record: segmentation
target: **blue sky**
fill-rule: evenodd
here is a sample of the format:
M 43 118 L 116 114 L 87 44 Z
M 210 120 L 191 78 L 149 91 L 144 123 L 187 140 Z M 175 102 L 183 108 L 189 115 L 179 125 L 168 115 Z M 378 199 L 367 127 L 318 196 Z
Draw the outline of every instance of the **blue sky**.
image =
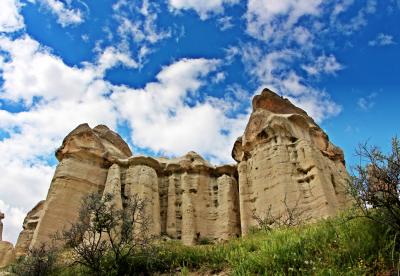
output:
M 233 163 L 230 154 L 234 139 L 242 134 L 249 115 L 251 98 L 265 87 L 271 88 L 306 110 L 326 131 L 334 143 L 344 149 L 349 169 L 357 162 L 354 151 L 358 143 L 368 141 L 387 150 L 391 136 L 398 134 L 400 72 L 400 0 L 394 0 L 176 0 L 151 1 L 143 0 L 89 1 L 85 0 L 0 0 L 0 164 L 0 210 L 6 213 L 4 239 L 15 241 L 25 215 L 38 201 L 45 198 L 56 163 L 54 152 L 66 134 L 80 123 L 87 122 L 93 127 L 98 124 L 105 124 L 117 131 L 129 142 L 135 154 L 177 156 L 194 149 L 214 163 Z

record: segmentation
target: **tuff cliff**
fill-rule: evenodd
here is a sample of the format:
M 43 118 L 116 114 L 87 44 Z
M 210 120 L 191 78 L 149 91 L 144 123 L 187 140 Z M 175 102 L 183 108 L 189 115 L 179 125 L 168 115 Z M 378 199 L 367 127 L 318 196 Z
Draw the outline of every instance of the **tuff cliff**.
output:
M 262 93 L 253 99 L 253 110 L 243 136 L 236 140 L 231 154 L 238 164 L 232 165 L 213 166 L 195 152 L 190 152 L 180 158 L 168 159 L 133 155 L 128 146 L 119 135 L 102 125 L 92 128 L 85 124 L 80 125 L 65 138 L 61 146 L 56 152 L 56 156 L 59 161 L 46 200 L 40 203 L 28 214 L 14 252 L 18 255 L 24 254 L 29 247 L 34 247 L 49 240 L 50 236 L 77 218 L 81 198 L 88 193 L 112 193 L 117 206 L 121 206 L 124 199 L 136 194 L 148 201 L 147 212 L 152 218 L 151 232 L 157 235 L 166 234 L 173 238 L 180 239 L 186 244 L 192 244 L 204 237 L 219 240 L 224 240 L 247 233 L 250 227 L 255 225 L 254 215 L 263 216 L 270 205 L 273 213 L 278 214 L 285 212 L 284 198 L 287 204 L 304 210 L 303 214 L 309 221 L 333 215 L 348 203 L 344 187 L 349 177 L 346 171 L 343 152 L 329 141 L 328 137 L 306 112 L 266 88 Z
M 333 215 L 342 207 L 346 206 L 349 202 L 345 192 L 346 183 L 349 179 L 345 166 L 344 156 L 342 150 L 331 143 L 328 137 L 306 112 L 266 88 L 261 94 L 254 97 L 253 102 L 253 111 L 242 137 L 237 138 L 232 151 L 233 158 L 238 162 L 239 186 L 239 196 L 242 234 L 246 234 L 251 226 L 255 225 L 254 214 L 263 217 L 270 205 L 272 214 L 276 216 L 285 212 L 285 200 L 289 208 L 297 208 L 302 210 L 303 216 L 309 220 L 313 220 Z

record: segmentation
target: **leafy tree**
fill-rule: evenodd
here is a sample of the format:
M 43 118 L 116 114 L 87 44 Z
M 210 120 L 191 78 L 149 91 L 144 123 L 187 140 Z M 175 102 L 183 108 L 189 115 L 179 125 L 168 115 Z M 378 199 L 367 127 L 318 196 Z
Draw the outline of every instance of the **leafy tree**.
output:
M 302 224 L 310 218 L 306 215 L 305 210 L 299 206 L 300 197 L 295 203 L 294 206 L 290 206 L 287 200 L 287 195 L 286 193 L 282 203 L 284 206 L 284 211 L 278 214 L 273 214 L 272 209 L 272 205 L 269 205 L 267 210 L 263 216 L 257 215 L 255 211 L 253 211 L 253 218 L 257 223 L 259 229 L 266 231 L 270 231 L 276 228 L 294 227 Z
M 88 269 L 92 275 L 130 275 L 136 271 L 142 271 L 146 269 L 144 263 L 147 259 L 150 253 L 152 236 L 149 233 L 150 222 L 145 213 L 145 208 L 146 202 L 137 196 L 125 200 L 122 209 L 117 209 L 113 201 L 113 197 L 110 193 L 103 196 L 96 194 L 90 194 L 82 200 L 78 221 L 72 225 L 68 230 L 63 231 L 61 237 L 64 241 L 67 247 L 71 249 L 74 262 L 80 264 Z
M 10 271 L 15 274 L 21 276 L 37 276 L 56 275 L 58 270 L 57 263 L 58 250 L 55 246 L 51 245 L 50 247 L 43 244 L 40 246 L 29 250 L 27 256 L 20 257 L 14 265 L 12 265 Z
M 398 137 L 393 137 L 391 147 L 391 152 L 387 154 L 383 153 L 377 146 L 370 146 L 366 143 L 360 145 L 356 153 L 360 159 L 360 163 L 355 168 L 353 175 L 353 180 L 350 184 L 350 191 L 358 208 L 364 216 L 386 225 L 397 233 L 400 233 L 400 200 L 399 196 L 400 188 L 400 143 Z

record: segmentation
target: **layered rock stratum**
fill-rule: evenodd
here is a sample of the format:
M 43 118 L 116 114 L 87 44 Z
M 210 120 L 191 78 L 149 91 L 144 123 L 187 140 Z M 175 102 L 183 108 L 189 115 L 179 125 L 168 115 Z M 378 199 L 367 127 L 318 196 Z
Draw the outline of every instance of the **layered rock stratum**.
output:
M 22 256 L 31 248 L 47 242 L 53 234 L 68 226 L 77 219 L 82 197 L 93 192 L 101 194 L 111 193 L 116 206 L 122 208 L 124 199 L 137 195 L 148 202 L 146 210 L 151 219 L 151 233 L 155 235 L 165 234 L 186 244 L 194 244 L 201 239 L 225 240 L 247 234 L 250 228 L 257 225 L 255 217 L 263 217 L 269 209 L 277 218 L 289 208 L 302 209 L 301 215 L 308 221 L 332 216 L 340 209 L 346 207 L 349 202 L 345 192 L 346 183 L 349 179 L 342 150 L 332 144 L 326 134 L 305 111 L 266 88 L 253 99 L 253 110 L 243 136 L 238 138 L 233 147 L 232 157 L 238 164 L 214 166 L 193 151 L 181 157 L 172 159 L 133 155 L 129 147 L 120 136 L 102 124 L 92 129 L 84 123 L 67 135 L 55 156 L 59 161 L 46 200 L 42 201 L 29 212 L 24 222 L 23 230 L 11 255 Z M 0 265 L 3 252 L 0 247 Z

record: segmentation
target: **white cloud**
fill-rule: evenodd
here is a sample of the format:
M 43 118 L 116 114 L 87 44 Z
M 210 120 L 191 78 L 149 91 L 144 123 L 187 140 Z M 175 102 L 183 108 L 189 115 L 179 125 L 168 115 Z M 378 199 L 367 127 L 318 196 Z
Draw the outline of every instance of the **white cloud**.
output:
M 351 35 L 362 28 L 366 26 L 368 22 L 367 16 L 376 13 L 377 0 L 367 0 L 365 6 L 358 10 L 357 14 L 352 17 L 349 15 L 346 17 L 346 21 L 340 21 L 337 16 L 342 13 L 352 5 L 355 1 L 343 0 L 343 4 L 341 9 L 339 9 L 339 12 L 334 10 L 333 14 L 331 14 L 331 21 L 332 27 L 336 28 L 341 34 L 347 35 Z
M 174 10 L 193 10 L 198 13 L 201 19 L 203 20 L 207 19 L 210 15 L 223 13 L 225 5 L 231 5 L 235 4 L 239 2 L 239 0 L 168 0 L 170 7 Z
M 95 77 L 95 71 L 91 68 L 80 69 L 68 66 L 59 58 L 53 55 L 36 41 L 26 35 L 14 41 L 4 37 L 0 37 L 0 49 L 9 53 L 11 59 L 2 66 L 4 82 L 2 89 L 3 91 L 2 97 L 14 101 L 23 100 L 28 106 L 31 105 L 34 97 L 42 97 L 47 100 L 52 100 L 57 98 L 72 99 L 77 97 L 82 94 L 90 83 Z
M 307 29 L 303 27 L 296 27 L 293 32 L 293 37 L 296 42 L 303 47 L 312 47 L 313 45 L 313 41 L 312 43 L 313 37 L 313 36 L 308 29 Z
M 24 22 L 23 18 L 20 14 L 19 12 L 21 7 L 21 3 L 17 0 L 1 0 L 0 3 L 0 32 L 14 32 L 23 28 L 24 28 Z
M 279 1 L 247 0 L 246 21 L 246 32 L 256 40 L 242 46 L 239 52 L 246 70 L 260 89 L 266 86 L 290 98 L 302 107 L 315 119 L 320 122 L 325 119 L 336 115 L 341 111 L 341 107 L 316 83 L 321 75 L 335 75 L 345 67 L 333 55 L 340 37 L 351 34 L 368 24 L 368 16 L 376 12 L 377 6 L 377 0 L 367 0 L 360 6 L 355 7 L 356 0 L 336 0 L 332 1 L 312 0 L 287 0 Z M 233 54 L 227 52 L 229 58 L 236 57 L 238 50 Z M 325 53 L 327 48 L 333 53 Z
M 247 71 L 256 79 L 260 86 L 256 92 L 260 91 L 262 88 L 267 87 L 291 99 L 296 104 L 308 112 L 318 123 L 329 117 L 335 116 L 341 112 L 341 107 L 332 100 L 327 93 L 311 86 L 307 84 L 304 78 L 293 70 L 291 66 L 299 57 L 298 53 L 291 50 L 283 50 L 264 53 L 260 48 L 248 45 L 242 49 L 243 53 L 242 57 Z M 327 71 L 333 71 L 329 66 L 325 66 Z
M 26 35 L 14 40 L 6 37 L 0 37 L 0 52 L 1 76 L 4 81 L 1 88 L 0 99 L 21 107 L 21 111 L 11 112 L 0 108 L 0 130 L 7 135 L 0 140 L 0 173 L 4 178 L 0 183 L 2 211 L 7 215 L 5 238 L 15 242 L 22 224 L 23 216 L 40 200 L 45 198 L 54 169 L 51 162 L 54 152 L 68 132 L 81 123 L 86 122 L 93 126 L 104 123 L 114 129 L 124 120 L 131 126 L 132 140 L 136 146 L 171 155 L 178 155 L 194 149 L 207 157 L 212 161 L 219 162 L 231 160 L 230 151 L 234 141 L 243 131 L 246 121 L 246 115 L 228 116 L 229 102 L 222 107 L 216 99 L 199 94 L 202 86 L 212 79 L 221 79 L 223 74 L 218 70 L 220 61 L 203 59 L 183 59 L 163 68 L 156 77 L 156 81 L 149 83 L 139 90 L 122 86 L 115 86 L 104 80 L 104 71 L 121 63 L 126 66 L 135 68 L 136 64 L 127 54 L 114 48 L 106 48 L 94 63 L 85 63 L 78 67 L 67 66 L 63 61 L 30 37 Z M 237 101 L 236 96 L 232 93 L 231 103 Z
M 57 16 L 57 22 L 60 24 L 64 27 L 65 27 L 69 25 L 76 25 L 82 23 L 84 20 L 84 14 L 80 9 L 74 8 L 71 7 L 72 2 L 71 0 L 67 1 L 53 0 L 37 0 L 39 1 L 49 9 L 53 14 Z M 82 4 L 84 2 L 78 1 Z
M 168 155 L 179 155 L 194 150 L 219 162 L 231 160 L 229 156 L 230 149 L 235 139 L 243 129 L 245 122 L 242 117 L 232 119 L 226 116 L 221 106 L 215 106 L 216 102 L 209 99 L 201 102 L 196 99 L 196 92 L 205 82 L 204 77 L 216 70 L 219 63 L 217 60 L 196 59 L 183 59 L 163 69 L 156 77 L 157 82 L 148 83 L 143 89 L 132 89 L 125 87 L 113 87 L 114 92 L 111 97 L 120 114 L 129 124 L 132 130 L 132 140 L 137 146 L 150 149 L 156 152 Z M 242 128 L 235 128 L 239 123 Z
M 247 32 L 254 37 L 265 41 L 269 41 L 279 39 L 281 35 L 289 30 L 304 16 L 320 16 L 320 6 L 323 0 L 289 0 L 275 1 L 253 0 L 248 0 L 246 15 L 245 15 L 247 22 Z
M 368 45 L 371 46 L 386 46 L 396 44 L 396 43 L 393 36 L 388 34 L 380 33 L 379 33 L 376 38 L 368 42 Z
M 379 95 L 376 93 L 372 93 L 368 95 L 369 96 L 359 98 L 357 102 L 357 104 L 362 110 L 367 111 L 371 109 L 375 106 L 375 102 L 374 99 Z
M 232 22 L 233 18 L 230 16 L 224 16 L 226 17 L 222 17 L 217 20 L 218 25 L 221 30 L 224 31 L 232 28 L 235 25 Z
M 343 69 L 343 65 L 342 65 L 337 61 L 335 56 L 331 55 L 327 56 L 323 55 L 318 57 L 314 63 L 309 65 L 303 65 L 302 67 L 309 75 L 313 75 L 330 74 L 334 75 L 338 71 Z
M 161 41 L 171 37 L 173 33 L 170 26 L 164 28 L 159 26 L 158 17 L 160 11 L 157 2 L 145 0 L 137 1 L 118 0 L 112 7 L 113 9 L 113 19 L 116 20 L 118 26 L 115 35 L 106 26 L 105 29 L 109 36 L 110 41 L 119 48 L 126 49 L 131 49 L 132 53 L 136 55 L 139 67 L 145 62 L 148 55 L 153 52 L 154 46 Z M 179 35 L 173 34 L 176 35 L 176 39 L 179 39 Z M 116 43 L 116 39 L 121 40 Z
M 103 74 L 106 70 L 116 66 L 116 65 L 121 64 L 128 68 L 138 68 L 139 66 L 137 62 L 130 57 L 130 53 L 119 50 L 114 47 L 107 47 L 100 55 L 98 62 L 98 66 L 100 70 L 100 74 L 101 72 Z
M 12 207 L 4 202 L 5 201 L 0 200 L 0 211 L 6 214 L 4 219 L 3 222 L 4 226 L 3 233 L 3 240 L 10 241 L 8 240 L 13 240 L 13 236 L 8 234 L 13 232 L 20 231 L 22 230 L 22 226 L 21 222 L 24 220 L 26 213 L 23 209 L 16 207 Z
M 81 68 L 69 67 L 59 58 L 53 55 L 27 35 L 19 39 L 13 40 L 2 37 L 0 41 L 0 49 L 8 58 L 3 62 L 1 76 L 4 81 L 0 96 L 2 100 L 6 100 L 18 105 L 22 102 L 26 106 L 19 112 L 10 112 L 0 108 L 0 129 L 8 135 L 0 141 L 0 174 L 4 177 L 0 184 L 3 203 L 12 210 L 17 209 L 26 213 L 40 200 L 45 198 L 54 169 L 46 160 L 50 160 L 65 135 L 80 123 L 87 122 L 93 126 L 102 123 L 115 129 L 117 121 L 117 114 L 112 103 L 105 95 L 109 92 L 107 83 L 101 79 L 100 70 L 94 65 L 89 64 Z M 21 219 L 19 223 L 6 226 L 6 235 L 11 241 L 15 241 L 22 223 Z M 7 211 L 6 215 L 14 221 L 13 211 Z
M 147 0 L 143 0 L 140 7 L 136 2 L 129 2 L 124 0 L 120 0 L 112 6 L 115 13 L 115 17 L 119 23 L 118 32 L 125 39 L 132 38 L 135 43 L 146 43 L 153 44 L 171 36 L 170 30 L 160 30 L 157 25 L 157 21 L 158 17 L 156 4 Z M 132 17 L 132 10 L 135 14 L 135 17 Z

